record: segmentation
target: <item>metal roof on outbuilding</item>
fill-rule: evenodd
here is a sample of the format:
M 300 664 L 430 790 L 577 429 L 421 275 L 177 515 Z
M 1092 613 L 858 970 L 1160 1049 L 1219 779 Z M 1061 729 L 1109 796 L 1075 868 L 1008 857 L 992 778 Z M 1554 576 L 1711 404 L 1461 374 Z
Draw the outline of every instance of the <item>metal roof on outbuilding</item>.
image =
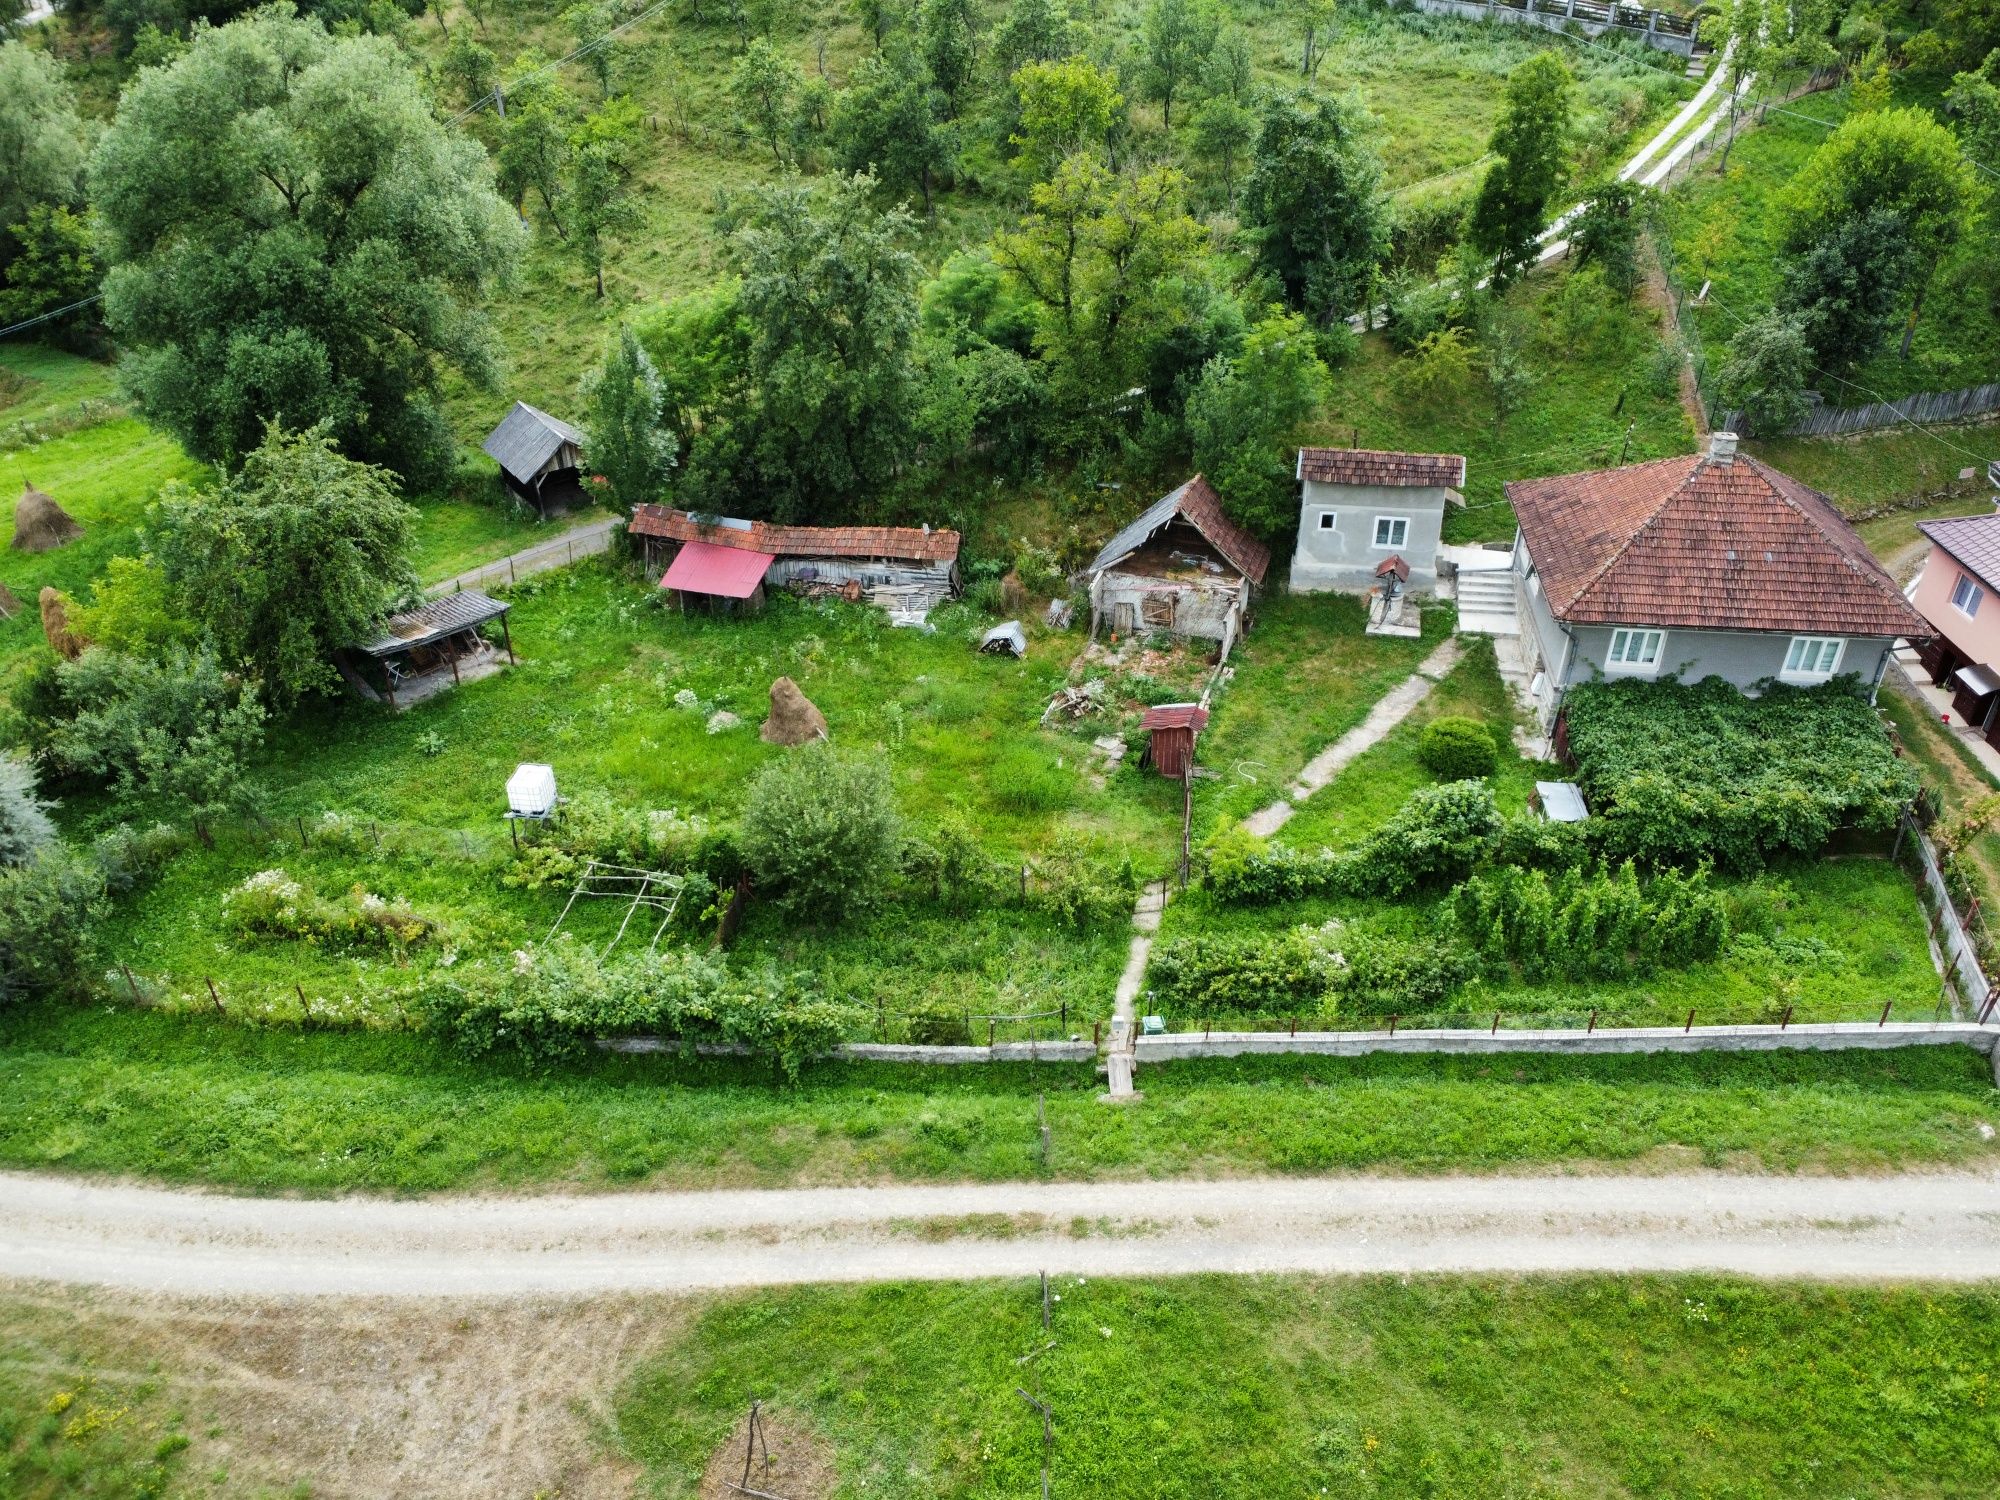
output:
M 684 543 L 661 579 L 660 588 L 734 599 L 745 599 L 754 594 L 775 559 L 772 553 L 714 545 L 706 542 L 691 541 Z
M 1179 516 L 1195 528 L 1211 546 L 1254 584 L 1261 583 L 1269 564 L 1269 549 L 1225 516 L 1218 496 L 1202 475 L 1197 475 L 1156 502 L 1106 543 L 1086 571 L 1097 573 L 1137 551 L 1151 537 Z
M 439 596 L 412 610 L 391 615 L 386 623 L 387 633 L 374 641 L 359 645 L 356 649 L 369 656 L 378 659 L 399 654 L 450 636 L 505 614 L 512 607 L 475 589 Z
M 524 402 L 517 403 L 482 443 L 482 450 L 516 480 L 526 483 L 532 480 L 565 443 L 581 448 L 585 438 L 577 428 Z

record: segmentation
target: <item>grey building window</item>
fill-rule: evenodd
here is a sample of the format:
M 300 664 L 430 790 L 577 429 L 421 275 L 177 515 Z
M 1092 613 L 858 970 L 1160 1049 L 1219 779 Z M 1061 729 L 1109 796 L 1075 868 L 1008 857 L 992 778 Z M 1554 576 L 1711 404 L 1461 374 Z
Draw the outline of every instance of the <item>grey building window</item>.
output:
M 1654 676 L 1658 673 L 1664 641 L 1664 632 L 1659 630 L 1623 628 L 1613 631 L 1605 669 L 1607 675 Z
M 1951 595 L 1951 604 L 1960 612 L 1969 618 L 1975 616 L 1983 598 L 1984 590 L 1968 576 L 1960 573 Z
M 1322 511 L 1318 517 L 1318 529 L 1324 532 L 1330 532 L 1335 530 L 1335 514 L 1330 511 Z
M 1409 518 L 1405 516 L 1376 516 L 1374 523 L 1374 535 L 1373 544 L 1375 548 L 1399 548 L 1407 545 Z

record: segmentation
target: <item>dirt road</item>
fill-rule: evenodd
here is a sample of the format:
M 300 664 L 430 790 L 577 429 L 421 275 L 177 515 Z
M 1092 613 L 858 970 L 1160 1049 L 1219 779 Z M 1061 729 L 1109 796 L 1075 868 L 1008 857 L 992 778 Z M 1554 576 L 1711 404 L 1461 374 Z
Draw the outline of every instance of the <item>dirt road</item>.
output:
M 1766 1277 L 1979 1279 L 2000 1274 L 2000 1173 L 1831 1179 L 1717 1175 L 1276 1180 L 1089 1184 L 1013 1184 L 405 1201 L 247 1199 L 0 1173 L 0 1276 L 183 1293 L 273 1295 L 576 1295 L 808 1282 L 1021 1275 L 1043 1268 L 1081 1273 L 1717 1270 Z

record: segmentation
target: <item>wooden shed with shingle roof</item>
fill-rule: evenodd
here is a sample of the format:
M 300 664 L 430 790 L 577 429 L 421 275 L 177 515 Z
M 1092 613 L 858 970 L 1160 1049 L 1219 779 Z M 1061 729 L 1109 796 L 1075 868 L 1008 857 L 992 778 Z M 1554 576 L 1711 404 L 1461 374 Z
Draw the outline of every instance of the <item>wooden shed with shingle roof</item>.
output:
M 1213 488 L 1198 473 L 1115 534 L 1087 568 L 1094 640 L 1101 627 L 1120 637 L 1152 632 L 1218 642 L 1217 661 L 1226 659 L 1235 640 L 1246 629 L 1252 591 L 1261 585 L 1269 566 L 1269 549 L 1227 517 Z
M 1518 521 L 1514 568 L 1524 650 L 1545 721 L 1552 718 L 1568 685 L 1597 676 L 1720 678 L 1751 692 L 1773 682 L 1805 687 L 1852 675 L 1872 694 L 1898 638 L 1922 639 L 1930 629 L 1829 499 L 1736 449 L 1735 434 L 1716 433 L 1707 452 L 1618 468 L 1509 483 L 1505 489 Z

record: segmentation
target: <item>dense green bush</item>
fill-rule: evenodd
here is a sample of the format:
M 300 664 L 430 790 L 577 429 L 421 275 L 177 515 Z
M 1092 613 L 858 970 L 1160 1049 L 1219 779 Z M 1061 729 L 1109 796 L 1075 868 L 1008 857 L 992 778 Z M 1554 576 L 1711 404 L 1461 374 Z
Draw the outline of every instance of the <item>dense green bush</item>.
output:
M 1353 1012 L 1379 1015 L 1410 1012 L 1444 1005 L 1460 988 L 1477 977 L 1479 966 L 1476 956 L 1461 945 L 1432 936 L 1419 939 L 1381 935 L 1355 938 L 1348 946 L 1347 1002 Z
M 59 842 L 46 845 L 28 862 L 0 868 L 0 1003 L 32 993 L 45 994 L 82 989 L 95 951 L 95 929 L 106 908 L 103 871 L 94 860 L 79 857 Z
M 961 1046 L 974 1044 L 966 1007 L 946 1001 L 933 999 L 922 1002 L 911 1008 L 905 1015 L 908 1042 L 914 1045 L 937 1046 Z
M 50 804 L 39 797 L 33 768 L 28 759 L 0 751 L 0 867 L 15 866 L 27 863 L 55 840 L 55 828 L 47 814 Z
M 1590 835 L 1603 857 L 1652 864 L 1693 865 L 1706 858 L 1729 870 L 1753 870 L 1774 854 L 1817 854 L 1838 830 L 1885 832 L 1918 789 L 1915 770 L 1896 756 L 1874 710 L 1850 678 L 1808 690 L 1767 683 L 1755 699 L 1714 678 L 1695 685 L 1631 680 L 1582 684 L 1570 691 L 1566 705 L 1569 745 L 1594 813 Z
M 356 885 L 342 898 L 326 898 L 277 867 L 254 874 L 223 895 L 222 917 L 239 937 L 266 937 L 301 940 L 336 952 L 361 948 L 405 949 L 429 935 L 433 924 L 418 914 Z
M 1031 904 L 1070 926 L 1080 928 L 1128 916 L 1138 884 L 1128 860 L 1115 871 L 1108 871 L 1087 840 L 1073 830 L 1066 829 L 1058 833 L 1049 851 L 1036 866 L 1030 888 Z
M 740 833 L 743 856 L 759 885 L 794 915 L 831 922 L 876 904 L 896 866 L 902 836 L 886 767 L 881 760 L 849 756 L 822 742 L 789 752 L 760 771 L 751 784 Z
M 1003 873 L 965 823 L 954 818 L 939 823 L 928 836 L 909 836 L 901 850 L 901 869 L 904 879 L 925 897 L 949 911 L 965 912 L 1005 895 Z
M 1231 835 L 1218 840 L 1208 849 L 1208 883 L 1225 901 L 1271 902 L 1338 893 L 1395 896 L 1424 885 L 1462 878 L 1492 847 L 1502 827 L 1490 787 L 1484 781 L 1466 780 L 1418 790 L 1395 814 L 1353 849 L 1337 853 L 1325 849 L 1311 856 Z
M 1663 965 L 1678 967 L 1715 959 L 1725 945 L 1727 925 L 1723 896 L 1709 887 L 1706 867 L 1687 873 L 1668 869 L 1642 885 L 1629 860 L 1614 872 L 1598 870 L 1557 874 L 1506 867 L 1470 879 L 1454 891 L 1449 912 L 1458 935 L 1494 965 L 1516 964 L 1526 977 L 1602 978 Z
M 1345 963 L 1337 949 L 1339 924 L 1323 927 L 1301 926 L 1276 936 L 1197 935 L 1178 938 L 1155 946 L 1150 959 L 1148 982 L 1162 1006 L 1198 1015 L 1227 1011 L 1270 1014 L 1303 1013 L 1330 1019 L 1336 1010 L 1338 988 L 1344 980 Z
M 1421 732 L 1417 752 L 1420 763 L 1435 775 L 1448 782 L 1492 776 L 1499 757 L 1493 735 L 1486 724 L 1470 716 L 1448 715 L 1432 721 Z
M 830 1049 L 864 1020 L 857 1009 L 828 1000 L 799 980 L 770 973 L 740 974 L 712 955 L 668 949 L 608 963 L 566 934 L 538 950 L 518 953 L 504 970 L 466 969 L 442 972 L 428 981 L 419 998 L 426 1023 L 464 1057 L 510 1054 L 531 1067 L 544 1068 L 583 1056 L 596 1036 L 655 1034 L 677 1040 L 685 1051 L 704 1043 L 740 1044 L 774 1060 L 793 1082 L 805 1061 Z

